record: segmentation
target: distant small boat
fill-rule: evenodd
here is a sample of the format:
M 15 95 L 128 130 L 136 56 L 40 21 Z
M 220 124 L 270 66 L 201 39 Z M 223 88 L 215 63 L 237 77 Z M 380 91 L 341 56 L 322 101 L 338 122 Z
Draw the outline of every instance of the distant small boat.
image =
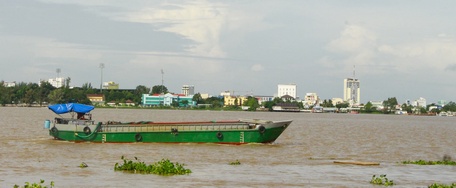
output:
M 94 107 L 92 106 L 74 103 L 67 104 L 58 104 L 47 107 L 57 114 L 69 113 L 73 114 L 71 118 L 56 117 L 53 121 L 45 120 L 45 128 L 49 128 L 49 135 L 56 139 L 77 142 L 125 143 L 138 142 L 150 143 L 154 142 L 165 143 L 211 143 L 234 144 L 259 143 L 273 143 L 291 123 L 293 120 L 276 121 L 260 120 L 256 119 L 248 120 L 216 121 L 167 122 L 138 121 L 136 122 L 124 122 L 112 121 L 95 123 L 89 113 Z M 74 118 L 74 114 L 78 114 L 78 118 Z
M 439 113 L 438 116 L 449 116 L 447 112 L 443 111 Z
M 351 112 L 350 110 L 350 114 L 359 114 L 359 111 L 352 110 Z

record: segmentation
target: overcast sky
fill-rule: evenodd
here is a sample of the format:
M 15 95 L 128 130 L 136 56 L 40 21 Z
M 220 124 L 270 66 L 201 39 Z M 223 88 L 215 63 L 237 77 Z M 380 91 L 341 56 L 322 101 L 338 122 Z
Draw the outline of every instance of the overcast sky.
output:
M 235 91 L 235 94 L 273 95 L 277 93 L 277 84 L 296 83 L 299 97 L 303 98 L 306 93 L 317 93 L 322 99 L 343 98 L 343 78 L 353 77 L 353 66 L 361 83 L 361 103 L 373 100 L 385 100 L 390 97 L 396 97 L 401 104 L 407 99 L 415 100 L 423 96 L 429 103 L 441 100 L 456 101 L 456 0 L 423 1 L 405 0 L 364 1 L 360 0 L 309 1 L 299 0 L 235 0 L 231 1 L 177 0 L 158 1 L 150 0 L 109 1 L 99 0 L 13 0 L 0 0 L 0 80 L 11 82 L 37 82 L 57 76 L 56 69 L 61 69 L 60 76 L 71 77 L 71 86 L 81 86 L 86 82 L 99 89 L 101 80 L 100 63 L 104 63 L 103 81 L 115 81 L 123 89 L 133 89 L 140 85 L 150 86 L 161 85 L 162 79 L 161 68 L 164 72 L 164 85 L 172 92 L 180 93 L 183 84 L 195 85 L 195 92 L 217 95 L 226 90 Z

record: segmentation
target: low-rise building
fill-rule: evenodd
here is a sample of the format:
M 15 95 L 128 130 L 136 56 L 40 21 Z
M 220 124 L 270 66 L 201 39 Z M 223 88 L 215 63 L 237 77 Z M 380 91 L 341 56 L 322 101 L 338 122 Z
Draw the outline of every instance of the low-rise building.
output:
M 378 110 L 382 110 L 384 109 L 383 102 L 384 101 L 368 101 L 372 104 L 372 108 L 374 108 Z
M 272 96 L 252 96 L 255 97 L 258 101 L 259 105 L 261 105 L 266 102 L 273 101 L 274 97 Z
M 302 101 L 304 106 L 312 106 L 316 105 L 319 100 L 319 98 L 317 94 L 318 93 L 306 93 L 306 95 L 304 97 L 304 101 Z
M 152 94 L 154 95 L 147 94 L 143 94 L 142 97 L 142 103 L 140 103 L 144 106 L 171 106 L 176 105 L 180 107 L 192 106 L 196 105 L 196 103 L 193 99 L 193 95 L 186 96 L 182 94 L 174 94 L 169 93 L 165 94 Z
M 300 112 L 299 106 L 297 104 L 293 103 L 279 103 L 272 107 L 273 112 L 274 111 L 285 112 Z
M 221 92 L 220 96 L 231 96 L 231 95 L 230 91 L 225 91 Z
M 208 93 L 200 93 L 201 98 L 203 99 L 207 99 L 211 97 Z
M 243 96 L 234 96 L 228 95 L 230 96 L 225 95 L 224 98 L 224 106 L 241 106 L 247 101 L 247 97 Z
M 342 98 L 333 98 L 331 99 L 333 106 L 337 106 L 335 105 L 340 104 L 344 103 L 344 100 Z
M 119 84 L 112 81 L 108 81 L 110 82 L 104 82 L 103 85 L 103 89 L 119 89 Z
M 16 86 L 16 82 L 3 82 L 3 86 L 6 87 L 15 87 Z
M 295 98 L 292 96 L 288 95 L 284 95 L 280 97 L 283 101 L 295 101 Z
M 105 98 L 104 94 L 88 94 L 86 95 L 89 100 L 90 100 L 92 104 L 103 104 L 105 102 Z

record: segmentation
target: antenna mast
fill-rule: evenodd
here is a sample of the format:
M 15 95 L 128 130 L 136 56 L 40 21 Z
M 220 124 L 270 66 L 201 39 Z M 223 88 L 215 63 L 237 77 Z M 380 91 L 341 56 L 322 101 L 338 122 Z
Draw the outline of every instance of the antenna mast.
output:
M 59 74 L 60 76 L 61 69 L 59 68 L 56 69 L 57 76 L 56 80 L 55 78 L 56 84 L 59 88 L 60 87 L 62 86 L 61 80 Z
M 161 86 L 162 84 L 161 89 L 161 94 L 164 94 L 163 90 L 164 86 L 164 78 L 163 80 L 164 75 L 163 77 L 164 73 L 163 69 L 161 69 L 162 78 L 162 82 Z
M 353 65 L 353 78 L 355 81 L 355 65 Z
M 99 66 L 101 73 L 101 79 L 100 88 L 100 92 L 103 93 L 103 68 L 105 67 L 104 63 L 100 63 Z
M 352 77 L 353 81 L 352 79 L 351 90 L 352 94 L 351 95 L 351 99 L 353 102 L 354 103 L 355 103 L 355 99 L 355 95 L 357 95 L 357 90 L 359 86 L 357 85 L 357 81 L 355 77 L 356 76 L 355 73 L 355 65 L 353 65 L 353 79 Z M 358 101 L 356 101 L 356 102 L 360 102 Z

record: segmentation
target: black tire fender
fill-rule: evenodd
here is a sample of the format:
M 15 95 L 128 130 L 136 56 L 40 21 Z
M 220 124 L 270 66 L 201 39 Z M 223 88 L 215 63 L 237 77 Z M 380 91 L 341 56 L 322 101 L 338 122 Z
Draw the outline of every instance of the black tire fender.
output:
M 142 141 L 142 137 L 140 133 L 138 133 L 135 135 L 135 139 L 137 142 L 141 142 Z
M 58 130 L 55 126 L 51 128 L 51 132 L 53 136 L 57 136 L 58 134 Z
M 263 134 L 266 130 L 266 128 L 262 125 L 261 125 L 258 127 L 259 133 Z
M 218 139 L 222 139 L 223 137 L 223 133 L 221 132 L 217 132 L 216 135 Z
M 91 132 L 91 131 L 90 127 L 86 126 L 86 128 L 85 126 L 83 130 L 85 134 L 89 135 Z

